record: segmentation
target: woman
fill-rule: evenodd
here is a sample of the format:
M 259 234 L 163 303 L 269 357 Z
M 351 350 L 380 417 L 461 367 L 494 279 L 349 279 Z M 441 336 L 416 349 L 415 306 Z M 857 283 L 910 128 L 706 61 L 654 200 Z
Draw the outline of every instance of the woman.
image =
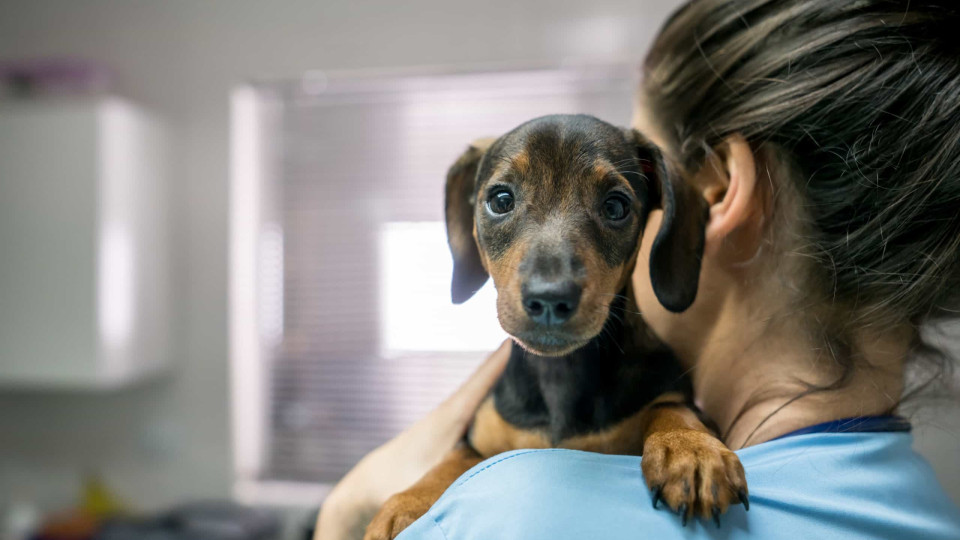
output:
M 945 496 L 927 464 L 912 451 L 908 423 L 892 415 L 909 389 L 905 373 L 923 347 L 919 326 L 960 309 L 960 62 L 960 5 L 932 0 L 693 0 L 666 22 L 646 61 L 634 122 L 676 165 L 682 179 L 709 203 L 699 292 L 692 308 L 681 314 L 667 313 L 652 294 L 647 258 L 663 213 L 652 212 L 633 281 L 637 303 L 649 324 L 690 370 L 699 407 L 720 426 L 724 441 L 738 452 L 747 472 L 752 510 L 731 509 L 718 532 L 699 524 L 684 532 L 676 516 L 651 507 L 635 458 L 559 451 L 516 452 L 496 457 L 460 479 L 402 538 L 605 538 L 726 536 L 732 538 L 960 538 L 960 513 Z M 334 490 L 319 520 L 319 538 L 340 538 L 345 526 L 415 479 L 454 443 L 505 359 L 501 349 L 456 396 L 422 422 L 368 457 Z

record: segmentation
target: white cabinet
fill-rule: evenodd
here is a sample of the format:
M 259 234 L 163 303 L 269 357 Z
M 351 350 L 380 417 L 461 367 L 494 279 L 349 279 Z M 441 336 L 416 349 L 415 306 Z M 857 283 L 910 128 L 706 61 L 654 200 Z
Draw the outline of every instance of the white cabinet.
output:
M 28 100 L 0 102 L 0 387 L 97 389 L 121 386 L 162 370 L 167 361 L 166 226 L 164 216 L 164 140 L 158 122 L 138 107 L 117 98 L 93 98 L 73 100 Z

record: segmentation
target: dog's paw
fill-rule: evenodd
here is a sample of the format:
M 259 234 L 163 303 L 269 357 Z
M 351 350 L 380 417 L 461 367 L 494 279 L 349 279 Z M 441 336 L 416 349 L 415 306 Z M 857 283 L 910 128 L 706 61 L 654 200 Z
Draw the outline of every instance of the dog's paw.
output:
M 435 498 L 428 497 L 412 489 L 394 495 L 385 502 L 366 529 L 364 540 L 391 540 L 395 538 L 405 529 L 427 512 Z
M 647 485 L 652 490 L 654 509 L 662 501 L 674 511 L 680 514 L 684 526 L 691 516 L 699 515 L 705 519 L 711 519 L 720 527 L 720 517 L 731 504 L 742 503 L 749 510 L 748 493 L 744 470 L 736 454 L 731 451 L 719 440 L 707 433 L 695 430 L 682 429 L 651 434 L 645 443 L 642 460 L 642 469 Z

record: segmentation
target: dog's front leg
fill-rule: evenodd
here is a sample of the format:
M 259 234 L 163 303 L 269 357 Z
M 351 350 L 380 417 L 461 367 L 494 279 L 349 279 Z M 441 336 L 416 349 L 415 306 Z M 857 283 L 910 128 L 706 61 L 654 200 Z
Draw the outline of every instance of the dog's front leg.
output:
M 415 521 L 425 514 L 451 484 L 465 472 L 482 460 L 481 456 L 469 446 L 462 444 L 453 450 L 436 466 L 411 487 L 390 497 L 383 505 L 367 528 L 364 540 L 386 540 L 394 538 Z
M 669 393 L 661 396 L 646 408 L 643 432 L 643 457 L 641 465 L 647 485 L 652 490 L 654 507 L 661 501 L 680 514 L 684 525 L 692 514 L 714 520 L 719 527 L 721 516 L 730 505 L 741 501 L 748 508 L 748 494 L 744 470 L 736 454 L 727 448 L 712 430 L 706 427 L 690 404 L 678 393 Z

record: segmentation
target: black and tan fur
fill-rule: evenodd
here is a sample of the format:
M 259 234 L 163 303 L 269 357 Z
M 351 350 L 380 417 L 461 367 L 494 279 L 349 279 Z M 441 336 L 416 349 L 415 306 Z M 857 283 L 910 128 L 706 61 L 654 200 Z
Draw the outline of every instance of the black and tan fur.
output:
M 390 498 L 367 529 L 367 539 L 393 538 L 426 511 L 458 476 L 484 458 L 518 448 L 567 448 L 615 454 L 642 454 L 644 477 L 654 496 L 682 515 L 684 524 L 692 514 L 717 520 L 730 504 L 747 501 L 744 474 L 737 457 L 719 441 L 692 407 L 689 384 L 672 354 L 651 334 L 636 311 L 630 284 L 647 215 L 654 206 L 664 209 L 664 218 L 651 251 L 650 270 L 654 291 L 665 308 L 684 311 L 696 296 L 706 205 L 674 179 L 657 149 L 635 131 L 620 129 L 588 116 L 546 116 L 524 124 L 500 138 L 472 145 L 449 170 L 446 189 L 446 211 L 449 242 L 454 259 L 452 298 L 456 304 L 467 300 L 492 276 L 498 292 L 497 307 L 500 324 L 514 338 L 509 365 L 476 415 L 465 443 L 413 487 Z M 531 309 L 532 288 L 562 291 L 554 319 Z M 505 191 L 513 195 L 511 211 L 498 215 L 489 201 Z M 612 197 L 628 210 L 622 219 L 610 220 L 605 206 Z

